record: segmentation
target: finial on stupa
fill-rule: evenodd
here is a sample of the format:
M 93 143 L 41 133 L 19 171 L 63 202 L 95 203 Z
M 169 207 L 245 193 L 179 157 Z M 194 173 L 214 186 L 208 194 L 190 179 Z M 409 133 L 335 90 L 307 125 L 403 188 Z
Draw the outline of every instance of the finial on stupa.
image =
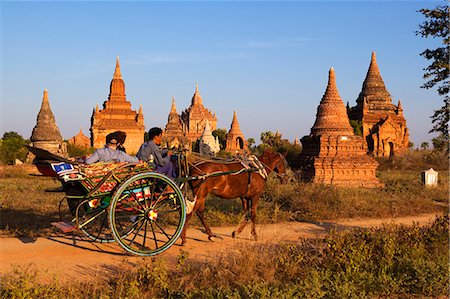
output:
M 142 105 L 139 105 L 139 109 L 138 114 L 142 114 L 143 112 L 143 110 Z
M 198 90 L 198 81 L 196 81 L 196 88 L 195 93 L 196 93 L 200 92 Z
M 176 109 L 175 98 L 173 95 L 172 99 L 171 112 L 172 113 L 176 113 Z
M 44 89 L 43 96 L 43 101 L 48 102 L 48 90 L 46 89 Z
M 96 104 L 95 111 L 95 113 L 99 113 L 99 108 L 98 104 Z
M 115 79 L 119 79 L 123 78 L 121 76 L 120 65 L 119 56 L 117 56 L 116 63 L 115 71 L 114 74 L 113 78 Z
M 400 110 L 404 109 L 402 107 L 401 101 L 402 100 L 398 99 L 398 103 L 397 108 Z

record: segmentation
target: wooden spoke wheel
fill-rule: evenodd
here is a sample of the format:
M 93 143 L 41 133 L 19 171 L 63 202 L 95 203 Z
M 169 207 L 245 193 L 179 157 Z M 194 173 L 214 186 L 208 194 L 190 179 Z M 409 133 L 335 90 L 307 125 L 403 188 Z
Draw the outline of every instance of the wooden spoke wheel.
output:
M 88 237 L 93 241 L 105 243 L 114 242 L 114 238 L 109 225 L 108 220 L 108 206 L 109 198 L 92 198 L 83 201 L 79 204 L 76 210 L 76 223 L 79 229 Z
M 113 195 L 110 206 L 110 221 L 111 229 L 115 239 L 124 249 L 133 254 L 143 256 L 152 256 L 160 253 L 166 250 L 173 245 L 180 235 L 184 225 L 186 217 L 186 208 L 184 198 L 178 186 L 169 178 L 163 174 L 152 172 L 148 172 L 135 175 L 129 178 L 120 185 Z

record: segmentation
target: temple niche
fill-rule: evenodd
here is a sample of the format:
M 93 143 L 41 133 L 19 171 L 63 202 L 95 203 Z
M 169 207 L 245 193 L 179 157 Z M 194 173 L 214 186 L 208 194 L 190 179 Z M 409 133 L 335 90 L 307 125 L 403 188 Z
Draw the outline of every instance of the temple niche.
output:
M 317 109 L 316 119 L 309 135 L 302 138 L 301 142 L 303 149 L 299 157 L 299 162 L 301 166 L 301 174 L 302 180 L 317 183 L 330 184 L 348 187 L 356 187 L 360 186 L 369 187 L 376 187 L 381 185 L 376 177 L 375 171 L 378 166 L 378 162 L 366 154 L 367 150 L 362 137 L 354 135 L 353 129 L 350 124 L 349 119 L 346 112 L 346 108 L 339 94 L 336 86 L 334 69 L 330 68 L 328 84 L 324 95 Z
M 126 99 L 125 86 L 120 69 L 119 58 L 117 58 L 115 71 L 110 86 L 110 93 L 107 100 L 103 104 L 103 109 L 99 110 L 98 104 L 94 110 L 91 119 L 91 138 L 92 146 L 96 148 L 100 148 L 104 146 L 107 134 L 118 130 L 126 132 L 127 136 L 124 145 L 128 153 L 137 153 L 144 140 L 145 127 L 144 124 L 144 118 L 141 106 L 138 112 L 131 110 L 131 103 Z
M 185 135 L 191 142 L 195 142 L 199 139 L 203 132 L 205 128 L 207 119 L 208 121 L 212 132 L 216 129 L 217 121 L 217 117 L 209 110 L 204 107 L 202 98 L 198 91 L 198 82 L 196 85 L 196 89 L 191 101 L 191 105 L 184 111 L 182 112 L 181 117 L 183 123 L 185 127 Z
M 360 93 L 356 101 L 358 105 L 348 109 L 349 119 L 361 122 L 362 126 L 362 136 L 367 145 L 369 152 L 378 157 L 387 157 L 404 154 L 408 148 L 409 144 L 409 135 L 400 100 L 397 105 L 392 104 L 392 99 L 386 88 L 377 64 L 375 52 L 372 52 L 370 65 Z
M 45 89 L 43 93 L 43 98 L 40 110 L 37 116 L 37 121 L 36 125 L 33 129 L 32 134 L 30 138 L 31 146 L 43 149 L 60 156 L 67 157 L 67 146 L 63 139 L 55 120 L 54 114 L 52 113 L 48 97 L 48 91 Z M 27 160 L 31 160 L 30 156 Z
M 225 150 L 228 152 L 233 153 L 243 153 L 247 151 L 248 151 L 248 145 L 246 140 L 242 132 L 241 132 L 239 123 L 237 118 L 236 111 L 234 111 L 233 117 L 229 132 L 227 134 L 226 146 Z
M 185 127 L 181 118 L 177 111 L 174 96 L 172 99 L 172 103 L 170 113 L 169 111 L 168 121 L 165 127 L 162 142 L 163 145 L 168 148 L 185 148 L 190 149 L 190 142 L 186 136 L 185 131 Z
M 82 130 L 83 129 L 80 129 L 79 133 L 67 141 L 68 143 L 77 147 L 85 149 L 89 149 L 91 144 L 90 139 L 90 138 L 85 135 L 84 134 Z

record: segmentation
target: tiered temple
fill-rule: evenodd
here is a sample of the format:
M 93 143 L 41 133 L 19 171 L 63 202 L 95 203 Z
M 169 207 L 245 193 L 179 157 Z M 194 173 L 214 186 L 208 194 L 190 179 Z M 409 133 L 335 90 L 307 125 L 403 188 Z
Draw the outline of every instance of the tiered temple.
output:
M 64 142 L 58 127 L 56 123 L 54 115 L 51 110 L 49 101 L 48 96 L 48 91 L 44 89 L 42 102 L 40 110 L 37 116 L 37 121 L 36 125 L 33 129 L 30 139 L 33 147 L 44 149 L 61 156 L 67 156 L 67 150 L 66 143 Z
M 375 156 L 386 157 L 403 154 L 408 149 L 409 141 L 409 135 L 400 100 L 398 100 L 398 106 L 394 105 L 390 95 L 386 88 L 377 64 L 375 52 L 372 52 L 370 65 L 360 93 L 356 101 L 358 105 L 348 109 L 349 119 L 361 122 L 362 126 L 362 136 L 366 143 L 369 151 Z
M 119 61 L 119 58 L 117 58 L 115 71 L 110 86 L 110 93 L 107 100 L 103 104 L 103 108 L 101 111 L 97 105 L 93 112 L 91 119 L 91 140 L 93 147 L 100 148 L 104 146 L 107 134 L 118 130 L 126 132 L 127 136 L 126 141 L 124 145 L 128 153 L 136 153 L 141 145 L 144 141 L 144 134 L 145 130 L 144 123 L 144 118 L 141 106 L 138 112 L 131 110 L 131 103 L 126 99 L 125 88 L 125 84 L 122 78 Z
M 79 133 L 67 141 L 68 143 L 80 148 L 84 148 L 86 149 L 90 148 L 91 143 L 90 138 L 85 135 L 84 134 L 81 128 L 79 132 Z
M 230 129 L 228 133 L 227 132 L 226 151 L 227 151 L 231 153 L 242 153 L 248 151 L 248 145 L 246 140 L 240 128 L 240 126 L 237 118 L 236 111 L 234 111 L 233 117 Z
M 367 155 L 365 145 L 361 137 L 354 134 L 347 115 L 345 106 L 339 94 L 336 86 L 334 69 L 330 68 L 329 75 L 328 85 L 324 95 L 317 109 L 316 121 L 311 129 L 310 135 L 304 136 L 301 140 L 303 150 L 299 158 L 302 166 L 302 179 L 306 181 L 311 181 L 317 183 L 330 184 L 351 187 L 363 186 L 368 187 L 372 187 L 381 186 L 375 175 L 375 171 L 378 165 L 377 161 Z
M 199 93 L 198 86 L 198 82 L 196 85 L 196 89 L 191 101 L 191 105 L 181 114 L 181 118 L 185 126 L 185 132 L 186 136 L 191 142 L 195 142 L 199 139 L 203 132 L 206 125 L 206 120 L 208 120 L 212 131 L 216 130 L 217 121 L 217 117 L 209 110 L 204 107 L 201 95 Z
M 162 143 L 168 148 L 190 148 L 190 142 L 185 135 L 184 125 L 180 116 L 177 112 L 175 101 L 175 99 L 173 96 L 172 101 L 171 109 L 168 117 L 168 121 L 165 127 Z

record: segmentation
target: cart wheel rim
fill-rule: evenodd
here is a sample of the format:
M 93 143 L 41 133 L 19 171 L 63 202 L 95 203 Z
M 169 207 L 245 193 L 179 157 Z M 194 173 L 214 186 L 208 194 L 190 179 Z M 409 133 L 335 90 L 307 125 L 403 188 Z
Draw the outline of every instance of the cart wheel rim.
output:
M 174 244 L 179 237 L 184 226 L 186 215 L 186 209 L 185 200 L 181 191 L 174 181 L 163 174 L 152 172 L 138 174 L 131 177 L 119 185 L 111 200 L 110 211 L 109 216 L 111 228 L 115 239 L 124 249 L 133 254 L 143 256 L 152 256 L 161 253 L 169 248 Z M 132 232 L 125 234 L 130 228 Z

